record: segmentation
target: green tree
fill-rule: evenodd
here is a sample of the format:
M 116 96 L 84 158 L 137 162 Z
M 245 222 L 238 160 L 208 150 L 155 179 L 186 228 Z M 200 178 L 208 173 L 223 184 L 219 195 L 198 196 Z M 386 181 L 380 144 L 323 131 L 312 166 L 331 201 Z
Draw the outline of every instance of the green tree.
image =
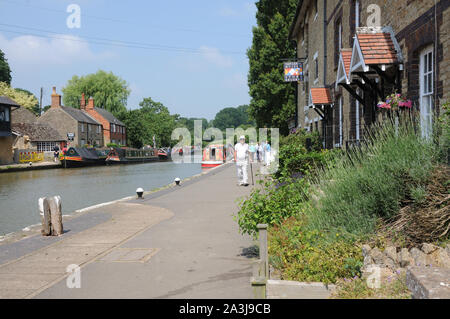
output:
M 29 108 L 35 115 L 40 116 L 40 108 L 38 100 L 34 94 L 27 90 L 19 88 L 15 88 L 15 91 L 23 93 L 33 98 L 33 102 L 35 99 L 36 103 L 33 107 Z
M 6 96 L 10 98 L 21 106 L 27 108 L 32 111 L 38 102 L 35 96 L 30 92 L 25 90 L 19 89 L 15 89 L 11 87 L 5 82 L 0 82 L 0 96 Z
M 251 48 L 247 52 L 250 66 L 248 78 L 251 99 L 250 108 L 250 113 L 259 127 L 278 127 L 281 134 L 288 134 L 287 119 L 295 114 L 295 90 L 293 86 L 284 82 L 282 59 L 295 57 L 295 45 L 288 39 L 289 29 L 295 15 L 298 0 L 260 0 L 256 3 L 257 9 L 256 17 L 257 26 L 253 28 L 253 39 Z
M 11 83 L 12 78 L 11 77 L 11 72 L 10 67 L 6 58 L 5 55 L 1 49 L 0 51 L 0 82 L 4 82 L 10 85 Z
M 180 116 L 176 114 L 172 116 L 167 108 L 162 103 L 154 101 L 149 97 L 143 99 L 140 103 L 140 109 L 119 112 L 118 116 L 127 126 L 127 133 L 129 144 L 134 147 L 139 148 L 145 145 L 153 145 L 153 136 L 155 136 L 157 146 L 167 146 L 172 145 L 171 136 L 172 131 L 176 126 L 176 121 Z
M 65 88 L 61 89 L 64 95 L 63 99 L 64 105 L 76 108 L 80 108 L 80 100 L 83 92 L 87 97 L 94 97 L 95 105 L 98 107 L 104 108 L 117 116 L 121 112 L 126 110 L 127 100 L 130 93 L 127 82 L 111 72 L 108 73 L 100 69 L 98 72 L 79 77 L 75 75 L 68 82 Z
M 249 111 L 249 105 L 242 105 L 236 108 L 231 107 L 225 108 L 218 112 L 215 117 L 213 121 L 213 126 L 222 130 L 223 132 L 227 128 L 236 128 L 242 125 L 251 125 L 255 123 L 250 119 L 248 111 Z

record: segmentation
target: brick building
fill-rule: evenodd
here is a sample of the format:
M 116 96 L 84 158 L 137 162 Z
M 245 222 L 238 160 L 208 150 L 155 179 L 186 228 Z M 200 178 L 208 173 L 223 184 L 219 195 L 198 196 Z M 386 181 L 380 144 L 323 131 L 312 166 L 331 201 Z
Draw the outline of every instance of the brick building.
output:
M 443 17 L 450 14 L 450 1 L 417 0 L 301 0 L 298 5 L 295 20 L 290 31 L 290 39 L 297 42 L 297 57 L 303 61 L 305 80 L 299 84 L 297 119 L 298 127 L 311 131 L 317 130 L 322 135 L 325 148 L 344 147 L 364 139 L 364 129 L 379 119 L 380 115 L 376 104 L 392 93 L 402 93 L 413 102 L 413 109 L 420 117 L 422 134 L 429 137 L 432 132 L 432 125 L 443 101 L 449 101 L 450 82 L 448 77 L 450 73 L 449 40 L 450 20 Z
M 74 146 L 83 147 L 86 145 L 101 147 L 105 146 L 104 145 L 102 124 L 96 120 L 86 112 L 75 108 L 62 106 L 61 103 L 61 96 L 55 92 L 57 88 L 53 87 L 51 108 L 38 118 L 38 124 L 46 124 L 56 130 L 60 135 L 65 137 L 72 136 L 74 139 L 68 139 L 67 143 L 68 147 Z
M 114 143 L 120 145 L 126 145 L 126 127 L 124 123 L 119 120 L 112 114 L 104 108 L 95 107 L 94 100 L 93 98 L 89 98 L 87 106 L 86 103 L 85 96 L 83 93 L 80 104 L 80 109 L 86 112 L 97 121 L 102 124 L 103 128 L 103 134 L 105 146 L 110 143 Z

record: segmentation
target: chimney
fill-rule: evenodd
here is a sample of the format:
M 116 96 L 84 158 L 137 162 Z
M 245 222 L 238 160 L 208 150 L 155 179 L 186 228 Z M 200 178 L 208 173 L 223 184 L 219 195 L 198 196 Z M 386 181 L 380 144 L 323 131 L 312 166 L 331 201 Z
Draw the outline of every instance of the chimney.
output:
M 85 95 L 83 92 L 82 95 L 80 103 L 80 109 L 82 110 L 86 110 L 86 104 Z
M 60 108 L 61 106 L 61 95 L 57 94 L 56 91 L 56 87 L 53 87 L 53 91 L 51 97 L 51 108 Z
M 94 108 L 94 100 L 91 96 L 88 101 L 87 110 L 93 110 Z

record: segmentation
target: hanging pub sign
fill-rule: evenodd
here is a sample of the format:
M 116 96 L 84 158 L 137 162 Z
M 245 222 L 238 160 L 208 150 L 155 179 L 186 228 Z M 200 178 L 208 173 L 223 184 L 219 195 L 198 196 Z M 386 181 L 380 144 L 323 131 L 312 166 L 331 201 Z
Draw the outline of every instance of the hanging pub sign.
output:
M 67 133 L 67 136 L 69 141 L 73 141 L 74 139 L 75 134 L 73 133 Z
M 284 65 L 284 81 L 286 82 L 290 82 L 303 81 L 303 63 L 301 62 L 285 62 Z

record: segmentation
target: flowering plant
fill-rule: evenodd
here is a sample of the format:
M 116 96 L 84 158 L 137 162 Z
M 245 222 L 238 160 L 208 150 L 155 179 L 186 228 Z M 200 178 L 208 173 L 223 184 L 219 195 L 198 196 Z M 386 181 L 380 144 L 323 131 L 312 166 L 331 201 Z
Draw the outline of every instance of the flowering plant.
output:
M 395 93 L 388 96 L 385 102 L 380 101 L 377 105 L 378 107 L 383 109 L 398 110 L 398 109 L 403 107 L 407 108 L 411 108 L 412 106 L 412 102 L 411 100 L 407 100 L 405 97 L 400 94 L 395 94 Z

